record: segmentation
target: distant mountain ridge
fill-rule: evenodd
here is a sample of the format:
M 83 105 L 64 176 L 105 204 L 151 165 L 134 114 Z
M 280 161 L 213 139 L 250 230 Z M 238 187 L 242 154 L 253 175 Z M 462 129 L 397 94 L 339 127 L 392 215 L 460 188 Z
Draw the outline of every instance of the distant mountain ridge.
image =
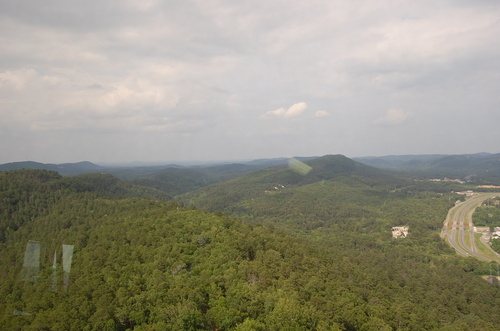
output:
M 25 169 L 29 169 L 48 170 L 55 171 L 64 176 L 74 176 L 92 173 L 105 173 L 113 175 L 122 180 L 130 181 L 134 184 L 145 186 L 158 189 L 171 195 L 176 195 L 191 191 L 210 184 L 227 180 L 252 172 L 267 168 L 284 166 L 288 163 L 288 158 L 275 158 L 273 159 L 259 159 L 246 162 L 236 163 L 227 163 L 200 165 L 180 165 L 174 164 L 143 166 L 100 166 L 87 161 L 75 163 L 53 164 L 48 164 L 30 161 L 9 163 L 0 165 L 0 171 L 7 171 Z M 307 160 L 312 159 L 315 157 L 298 157 L 299 160 Z
M 42 163 L 31 161 L 25 161 L 21 162 L 16 162 L 8 163 L 0 165 L 0 171 L 5 171 L 25 169 L 31 169 L 48 170 L 55 171 L 59 173 L 64 176 L 72 176 L 86 173 L 99 172 L 103 170 L 104 168 L 93 163 L 86 161 L 79 162 L 75 163 L 49 164 Z
M 408 155 L 396 156 L 366 157 L 354 158 L 359 162 L 375 167 L 414 173 L 421 176 L 436 177 L 459 177 L 474 176 L 478 182 L 496 182 L 500 181 L 500 154 L 478 153 L 476 154 L 452 155 Z
M 38 169 L 55 171 L 64 176 L 73 176 L 90 173 L 106 173 L 111 174 L 123 180 L 133 181 L 137 184 L 153 187 L 175 195 L 184 193 L 211 184 L 224 181 L 259 170 L 271 168 L 282 168 L 287 166 L 289 158 L 270 158 L 230 163 L 191 165 L 180 165 L 172 164 L 148 166 L 102 166 L 86 161 L 74 163 L 48 164 L 30 161 L 8 163 L 0 165 L 0 171 L 6 171 L 20 169 Z M 475 154 L 452 155 L 434 154 L 412 155 L 392 155 L 376 157 L 367 156 L 348 159 L 354 162 L 380 169 L 388 169 L 421 177 L 438 178 L 451 177 L 464 178 L 468 176 L 474 178 L 477 183 L 487 183 L 500 184 L 500 154 L 477 153 Z M 305 178 L 298 177 L 302 181 L 314 180 L 315 176 L 323 179 L 328 178 L 329 171 L 338 171 L 342 169 L 323 169 L 326 158 L 335 156 L 330 155 L 322 157 L 295 157 L 300 161 L 308 163 L 313 162 L 313 172 Z M 345 166 L 344 170 L 349 170 L 348 161 L 344 160 L 334 167 Z M 357 169 L 361 169 L 358 164 Z
M 179 197 L 184 203 L 212 211 L 221 211 L 238 217 L 262 220 L 278 219 L 296 222 L 303 222 L 304 226 L 311 227 L 314 219 L 320 219 L 328 223 L 332 220 L 341 218 L 340 213 L 346 212 L 351 215 L 370 214 L 368 208 L 352 205 L 353 197 L 367 200 L 367 204 L 377 204 L 380 198 L 392 190 L 403 185 L 405 181 L 393 175 L 390 171 L 378 169 L 353 160 L 341 155 L 328 155 L 304 162 L 311 170 L 306 174 L 294 171 L 293 167 L 278 167 L 265 169 L 240 176 L 227 181 L 216 183 L 185 194 Z

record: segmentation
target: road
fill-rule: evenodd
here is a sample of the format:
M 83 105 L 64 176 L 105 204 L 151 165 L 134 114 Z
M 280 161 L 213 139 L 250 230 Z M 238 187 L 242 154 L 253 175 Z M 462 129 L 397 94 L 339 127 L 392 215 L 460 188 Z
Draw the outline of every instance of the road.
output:
M 473 230 L 472 217 L 473 212 L 481 203 L 487 199 L 500 195 L 500 193 L 474 193 L 476 194 L 465 201 L 457 204 L 455 207 L 451 208 L 445 221 L 441 235 L 460 255 L 474 257 L 486 261 L 495 261 L 500 263 L 500 255 L 492 250 L 488 245 L 484 245 L 492 252 L 490 256 L 485 255 L 484 253 L 477 249 Z

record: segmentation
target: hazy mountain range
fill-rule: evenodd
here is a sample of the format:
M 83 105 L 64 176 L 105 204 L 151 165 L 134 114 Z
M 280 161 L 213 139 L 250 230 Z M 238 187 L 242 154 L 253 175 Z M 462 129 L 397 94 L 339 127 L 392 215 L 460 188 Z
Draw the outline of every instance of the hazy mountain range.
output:
M 167 181 L 168 179 L 182 177 L 189 178 L 195 186 L 208 184 L 225 180 L 258 170 L 267 168 L 284 166 L 288 165 L 288 158 L 272 158 L 230 163 L 187 165 L 170 164 L 149 166 L 145 165 L 138 166 L 132 165 L 111 166 L 99 165 L 86 161 L 74 163 L 51 164 L 29 161 L 0 164 L 0 171 L 6 171 L 18 169 L 39 169 L 56 171 L 64 176 L 72 176 L 87 173 L 103 172 L 111 174 L 121 179 L 144 181 Z M 400 155 L 356 157 L 351 159 L 378 168 L 392 170 L 414 175 L 440 178 L 445 177 L 460 177 L 473 176 L 478 180 L 485 182 L 490 182 L 500 178 L 500 154 L 479 153 L 475 154 L 451 155 L 430 154 L 426 155 Z M 310 160 L 318 157 L 297 157 L 302 161 Z

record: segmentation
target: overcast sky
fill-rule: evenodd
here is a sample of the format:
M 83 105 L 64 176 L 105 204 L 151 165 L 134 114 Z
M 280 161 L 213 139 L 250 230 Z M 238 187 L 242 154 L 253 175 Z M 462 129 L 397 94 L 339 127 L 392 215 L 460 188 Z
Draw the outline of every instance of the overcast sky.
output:
M 230 160 L 334 154 L 343 154 L 350 157 L 366 155 L 500 152 L 500 0 L 424 0 L 281 1 L 273 0 L 178 0 L 73 1 L 69 0 L 0 0 L 0 163 L 29 160 L 44 162 L 161 162 L 203 160 Z

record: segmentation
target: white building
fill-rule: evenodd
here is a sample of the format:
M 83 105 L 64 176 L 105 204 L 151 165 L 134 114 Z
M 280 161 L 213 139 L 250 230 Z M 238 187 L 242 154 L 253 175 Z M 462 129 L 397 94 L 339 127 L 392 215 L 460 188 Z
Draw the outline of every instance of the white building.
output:
M 404 238 L 408 236 L 409 232 L 409 226 L 396 226 L 391 228 L 393 238 Z
M 494 239 L 500 239 L 500 227 L 495 227 L 493 233 L 492 231 L 491 238 Z

